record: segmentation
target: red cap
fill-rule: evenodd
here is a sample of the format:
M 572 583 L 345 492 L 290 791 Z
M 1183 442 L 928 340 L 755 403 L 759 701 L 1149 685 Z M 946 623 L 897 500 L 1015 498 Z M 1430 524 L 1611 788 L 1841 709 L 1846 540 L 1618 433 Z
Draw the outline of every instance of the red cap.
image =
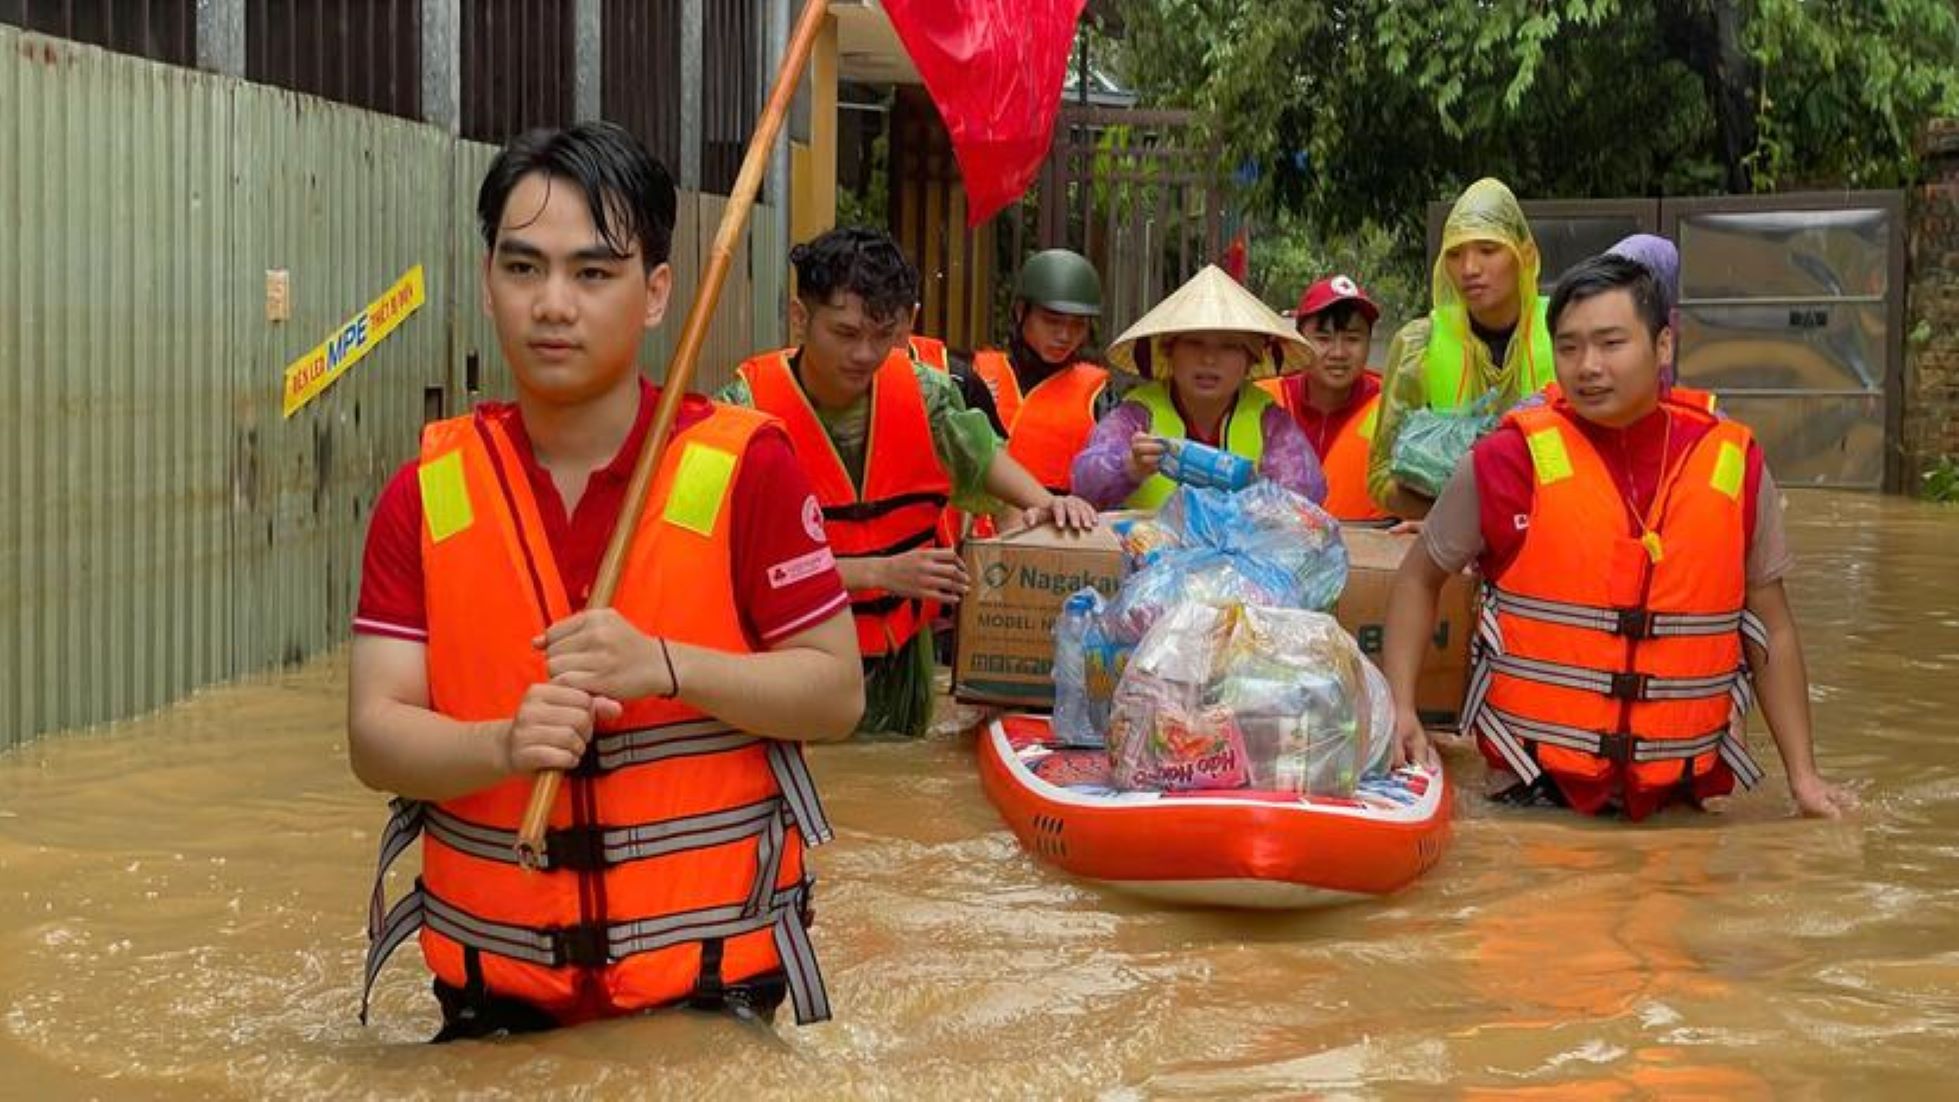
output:
M 1379 320 L 1380 308 L 1350 276 L 1335 275 L 1317 280 L 1302 295 L 1295 313 L 1296 318 L 1304 318 L 1321 312 L 1342 301 L 1353 301 L 1371 326 Z

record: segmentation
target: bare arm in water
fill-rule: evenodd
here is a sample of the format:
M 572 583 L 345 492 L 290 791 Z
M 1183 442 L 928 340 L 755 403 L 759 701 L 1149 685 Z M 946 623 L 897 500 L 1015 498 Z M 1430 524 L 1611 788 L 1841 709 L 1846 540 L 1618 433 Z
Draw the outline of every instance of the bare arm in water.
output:
M 1795 621 L 1781 580 L 1750 588 L 1746 607 L 1762 620 L 1770 642 L 1766 652 L 1751 642 L 1745 644 L 1761 707 L 1784 764 L 1792 797 L 1805 816 L 1836 818 L 1857 805 L 1853 796 L 1844 788 L 1826 782 L 1817 771 L 1813 755 L 1813 736 L 1806 669 Z

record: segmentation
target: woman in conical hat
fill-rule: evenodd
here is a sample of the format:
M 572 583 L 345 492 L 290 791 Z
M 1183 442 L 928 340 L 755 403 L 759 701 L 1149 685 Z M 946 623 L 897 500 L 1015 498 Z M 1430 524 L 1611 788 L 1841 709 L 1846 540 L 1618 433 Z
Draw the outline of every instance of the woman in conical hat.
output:
M 1220 268 L 1208 266 L 1119 336 L 1106 353 L 1112 367 L 1148 378 L 1099 421 L 1085 449 L 1075 459 L 1072 474 L 1074 492 L 1100 508 L 1157 508 L 1175 488 L 1159 471 L 1168 440 L 1187 439 L 1227 450 L 1257 462 L 1260 475 L 1319 502 L 1324 499 L 1327 484 L 1309 443 L 1287 412 L 1249 380 L 1273 374 L 1277 365 L 1302 363 L 1308 350 L 1296 331 Z

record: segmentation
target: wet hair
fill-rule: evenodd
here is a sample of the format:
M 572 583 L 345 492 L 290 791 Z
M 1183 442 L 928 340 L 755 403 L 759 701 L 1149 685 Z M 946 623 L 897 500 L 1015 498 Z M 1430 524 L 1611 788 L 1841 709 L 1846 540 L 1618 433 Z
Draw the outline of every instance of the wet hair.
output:
M 593 222 L 602 240 L 622 258 L 627 255 L 636 239 L 644 268 L 649 271 L 669 260 L 677 209 L 677 194 L 671 175 L 634 135 L 614 123 L 593 120 L 562 129 L 532 129 L 512 139 L 495 158 L 484 177 L 477 197 L 477 215 L 485 246 L 494 251 L 508 198 L 523 178 L 535 173 L 576 186 L 585 198 Z
M 1302 331 L 1321 331 L 1338 332 L 1346 329 L 1352 320 L 1359 318 L 1365 327 L 1371 329 L 1374 323 L 1370 321 L 1358 302 L 1351 299 L 1337 301 L 1321 311 L 1295 318 L 1296 326 Z
M 1565 271 L 1551 293 L 1547 310 L 1548 329 L 1554 334 L 1563 313 L 1571 306 L 1616 290 L 1624 290 L 1630 293 L 1637 314 L 1654 340 L 1668 324 L 1669 310 L 1666 296 L 1650 269 L 1634 260 L 1608 253 L 1583 260 Z
M 835 296 L 847 293 L 859 296 L 869 317 L 881 323 L 910 312 L 919 300 L 919 276 L 915 267 L 888 233 L 863 227 L 845 227 L 832 230 L 790 250 L 789 259 L 796 272 L 798 297 L 810 308 L 831 305 Z

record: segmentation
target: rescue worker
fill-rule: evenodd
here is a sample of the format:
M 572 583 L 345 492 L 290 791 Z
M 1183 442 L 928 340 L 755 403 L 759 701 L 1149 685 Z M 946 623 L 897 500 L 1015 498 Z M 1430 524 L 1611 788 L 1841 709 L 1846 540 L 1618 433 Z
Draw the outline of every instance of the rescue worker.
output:
M 1015 277 L 1012 312 L 1013 330 L 1005 350 L 982 350 L 973 356 L 973 368 L 990 392 L 1012 456 L 1052 492 L 1067 493 L 1071 487 L 1073 461 L 1086 444 L 1095 424 L 1118 402 L 1120 387 L 1112 387 L 1110 372 L 1083 354 L 1101 310 L 1101 283 L 1095 268 L 1085 257 L 1065 249 L 1049 249 L 1029 257 Z
M 1299 334 L 1223 270 L 1211 264 L 1139 320 L 1109 348 L 1111 365 L 1154 380 L 1134 389 L 1099 422 L 1071 471 L 1076 491 L 1101 508 L 1157 509 L 1175 488 L 1159 471 L 1171 440 L 1192 440 L 1231 452 L 1256 463 L 1259 474 L 1317 502 L 1326 496 L 1325 480 L 1309 444 L 1287 411 L 1249 380 L 1273 373 L 1275 359 L 1304 359 L 1305 345 Z
M 807 482 L 781 426 L 763 415 L 685 398 L 637 524 L 620 513 L 660 395 L 634 365 L 644 332 L 659 325 L 669 303 L 676 192 L 669 174 L 621 127 L 596 122 L 518 136 L 492 162 L 479 190 L 483 300 L 515 382 L 516 398 L 425 427 L 420 452 L 381 492 L 368 535 L 350 672 L 349 751 L 353 772 L 370 787 L 399 794 L 382 846 L 382 871 L 420 833 L 423 871 L 415 889 L 385 912 L 378 877 L 370 910 L 368 986 L 389 953 L 417 928 L 444 1019 L 437 1041 L 531 1031 L 684 1003 L 767 1017 L 787 992 L 799 1023 L 829 1016 L 806 928 L 810 900 L 804 849 L 831 836 L 797 744 L 847 736 L 863 705 L 846 597 Z M 538 871 L 520 869 L 513 847 L 538 771 L 566 771 Z M 585 609 L 604 549 L 616 523 L 635 524 L 612 607 Z
M 1326 510 L 1340 521 L 1377 524 L 1390 519 L 1368 493 L 1366 477 L 1368 450 L 1377 425 L 1381 386 L 1380 377 L 1365 366 L 1379 308 L 1350 276 L 1336 275 L 1317 280 L 1303 292 L 1293 320 L 1310 353 L 1304 370 L 1258 383 L 1289 412 L 1313 449 L 1327 480 Z
M 1759 695 L 1797 806 L 1806 815 L 1836 816 L 1855 802 L 1820 776 L 1813 759 L 1806 671 L 1782 579 L 1791 564 L 1776 489 L 1746 426 L 1661 397 L 1661 368 L 1674 347 L 1663 296 L 1647 269 L 1620 256 L 1601 256 L 1576 265 L 1559 283 L 1548 304 L 1561 394 L 1550 402 L 1509 413 L 1500 428 L 1478 443 L 1444 489 L 1392 585 L 1383 664 L 1397 702 L 1398 757 L 1436 762 L 1413 708 L 1419 664 L 1443 582 L 1473 561 L 1487 581 L 1464 720 L 1492 769 L 1495 796 L 1514 802 L 1563 804 L 1588 815 L 1616 809 L 1636 821 L 1675 801 L 1695 805 L 1763 777 L 1745 745 L 1746 709 Z
M 1527 222 L 1512 192 L 1498 180 L 1485 178 L 1468 187 L 1455 203 L 1444 225 L 1441 253 L 1432 273 L 1432 308 L 1428 316 L 1407 322 L 1394 337 L 1386 354 L 1382 403 L 1369 454 L 1368 486 L 1371 496 L 1388 514 L 1409 519 L 1423 518 L 1432 503 L 1426 496 L 1400 485 L 1392 475 L 1393 448 L 1406 414 L 1414 409 L 1458 410 L 1492 390 L 1499 410 L 1510 408 L 1551 381 L 1555 373 L 1539 290 L 1540 257 Z
M 969 588 L 962 560 L 935 537 L 947 502 L 973 513 L 993 513 L 1012 506 L 1019 524 L 1053 523 L 1074 531 L 1095 527 L 1094 509 L 1083 500 L 1047 491 L 1007 454 L 984 416 L 966 409 L 950 376 L 891 353 L 900 340 L 917 293 L 918 274 L 888 234 L 861 228 L 833 230 L 790 252 L 798 283 L 791 307 L 795 330 L 805 335 L 800 348 L 756 356 L 743 363 L 721 398 L 781 417 L 814 484 L 821 510 L 811 520 L 828 528 L 851 599 L 866 678 L 867 707 L 859 731 L 918 736 L 931 726 L 933 649 L 929 628 L 936 605 L 957 603 Z

